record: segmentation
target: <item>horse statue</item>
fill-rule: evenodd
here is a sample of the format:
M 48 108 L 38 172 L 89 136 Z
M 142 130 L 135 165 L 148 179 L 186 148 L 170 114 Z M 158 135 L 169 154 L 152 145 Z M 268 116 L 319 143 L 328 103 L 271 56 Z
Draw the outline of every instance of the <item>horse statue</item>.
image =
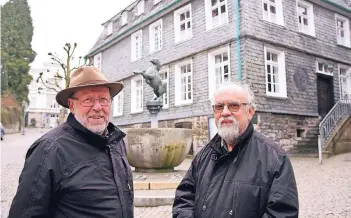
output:
M 162 97 L 165 92 L 166 94 L 167 88 L 167 83 L 163 81 L 158 73 L 161 67 L 160 61 L 157 59 L 153 59 L 149 61 L 153 64 L 145 70 L 143 71 L 134 71 L 133 73 L 137 75 L 142 75 L 146 82 L 153 90 L 156 97 L 153 98 L 153 100 L 157 100 L 162 101 Z

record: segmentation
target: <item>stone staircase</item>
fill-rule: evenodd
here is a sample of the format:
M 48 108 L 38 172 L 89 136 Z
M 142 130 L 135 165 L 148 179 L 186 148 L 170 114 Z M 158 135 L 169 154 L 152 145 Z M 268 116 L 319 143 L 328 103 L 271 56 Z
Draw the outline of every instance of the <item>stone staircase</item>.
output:
M 317 122 L 314 126 L 309 129 L 305 135 L 305 137 L 301 137 L 303 138 L 296 140 L 298 141 L 294 148 L 290 150 L 290 154 L 291 156 L 304 157 L 318 157 L 318 142 L 319 128 L 318 126 L 319 122 Z

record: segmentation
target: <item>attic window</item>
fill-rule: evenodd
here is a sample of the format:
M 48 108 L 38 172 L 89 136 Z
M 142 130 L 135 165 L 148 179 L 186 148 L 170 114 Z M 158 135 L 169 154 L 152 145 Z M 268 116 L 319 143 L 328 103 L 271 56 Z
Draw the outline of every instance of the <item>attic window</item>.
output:
M 144 6 L 144 0 L 140 0 L 140 1 L 137 5 L 136 11 L 136 15 L 138 16 L 144 13 L 144 8 L 145 4 Z
M 127 12 L 123 12 L 122 14 L 121 23 L 122 26 L 126 24 L 127 24 L 127 20 L 128 16 L 127 18 Z
M 111 35 L 112 33 L 112 29 L 113 25 L 112 22 L 110 22 L 107 27 L 107 35 Z

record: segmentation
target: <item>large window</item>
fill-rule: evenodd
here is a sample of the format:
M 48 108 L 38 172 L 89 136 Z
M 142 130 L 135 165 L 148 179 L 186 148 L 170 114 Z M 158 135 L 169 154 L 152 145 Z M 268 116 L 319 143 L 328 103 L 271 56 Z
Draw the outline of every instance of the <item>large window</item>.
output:
M 143 77 L 141 76 L 135 76 L 131 81 L 131 113 L 135 113 L 142 112 L 143 110 Z
M 162 19 L 161 19 L 150 25 L 149 29 L 150 41 L 150 53 L 160 50 L 162 47 Z
M 287 97 L 286 82 L 285 59 L 285 57 L 284 52 L 269 48 L 265 47 L 264 49 L 265 57 L 265 63 L 266 85 L 266 94 L 270 96 L 281 97 Z
M 175 34 L 175 42 L 183 41 L 192 37 L 192 21 L 191 4 L 189 4 L 181 8 L 174 12 L 174 16 Z
M 193 102 L 193 79 L 192 64 L 192 60 L 188 60 L 183 62 L 176 65 L 175 68 L 175 103 L 176 105 L 189 104 Z

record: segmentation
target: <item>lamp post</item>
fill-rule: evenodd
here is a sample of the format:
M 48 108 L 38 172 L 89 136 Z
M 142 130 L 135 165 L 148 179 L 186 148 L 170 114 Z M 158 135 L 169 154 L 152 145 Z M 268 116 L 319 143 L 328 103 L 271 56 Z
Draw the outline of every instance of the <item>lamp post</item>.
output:
M 22 128 L 22 135 L 25 135 L 25 111 L 27 106 L 27 102 L 25 101 L 22 102 L 23 109 L 23 113 Z

